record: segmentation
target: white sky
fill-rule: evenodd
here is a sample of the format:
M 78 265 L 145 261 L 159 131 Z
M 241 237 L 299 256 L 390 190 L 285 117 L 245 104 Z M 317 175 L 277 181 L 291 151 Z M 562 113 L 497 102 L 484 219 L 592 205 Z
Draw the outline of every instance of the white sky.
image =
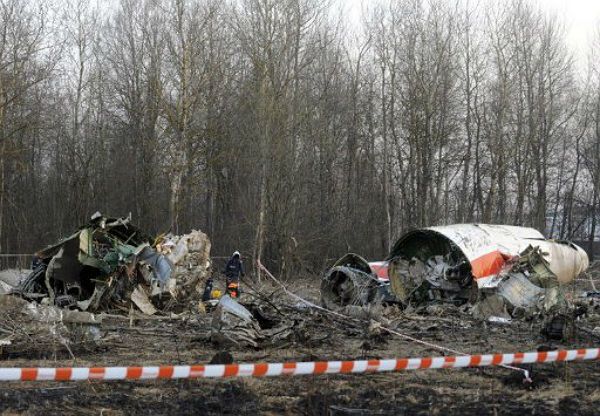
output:
M 589 45 L 595 31 L 597 31 L 600 24 L 600 0 L 539 0 L 539 4 L 551 13 L 558 13 L 558 17 L 562 17 L 567 33 L 567 42 L 569 46 L 579 60 L 583 60 L 587 55 Z
M 584 63 L 588 53 L 588 47 L 590 39 L 594 33 L 600 26 L 600 0 L 529 0 L 533 3 L 537 3 L 545 10 L 551 13 L 557 13 L 562 18 L 566 28 L 567 36 L 567 43 L 578 60 L 580 65 Z M 338 0 L 342 6 L 342 8 L 348 12 L 348 17 L 354 25 L 359 23 L 361 14 L 363 8 L 363 4 L 367 6 L 377 0 Z

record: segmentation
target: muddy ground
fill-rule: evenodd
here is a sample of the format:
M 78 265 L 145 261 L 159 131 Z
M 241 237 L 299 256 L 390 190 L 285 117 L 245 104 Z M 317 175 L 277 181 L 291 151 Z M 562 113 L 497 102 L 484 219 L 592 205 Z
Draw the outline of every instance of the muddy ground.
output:
M 600 413 L 600 366 L 598 362 L 580 362 L 530 366 L 534 384 L 524 384 L 520 373 L 501 368 L 409 371 L 401 373 L 259 379 L 148 381 L 128 382 L 0 383 L 0 414 L 72 414 L 95 415 L 164 414 L 215 414 L 384 415 L 407 414 L 445 415 L 480 414 L 592 415 Z M 60 343 L 37 345 L 33 342 L 27 348 L 2 350 L 2 367 L 147 365 L 158 364 L 205 364 L 224 349 L 214 345 L 207 339 L 211 318 L 209 314 L 195 314 L 185 318 L 162 320 L 105 319 L 101 328 L 102 341 L 72 343 L 68 352 Z M 358 324 L 348 326 L 308 309 L 297 308 L 292 317 L 302 329 L 302 335 L 273 345 L 266 339 L 259 348 L 228 348 L 235 362 L 267 362 L 413 357 L 443 355 L 440 351 L 389 335 L 377 334 Z M 540 348 L 598 347 L 598 339 L 588 332 L 579 331 L 568 341 L 549 341 L 540 334 L 541 322 L 519 322 L 508 325 L 495 325 L 478 322 L 457 308 L 437 306 L 407 313 L 392 307 L 384 312 L 384 317 L 391 327 L 402 333 L 467 353 L 533 351 Z M 293 291 L 313 301 L 317 301 L 318 293 L 314 281 L 292 284 Z M 590 314 L 577 324 L 588 331 L 600 325 L 599 312 L 591 307 Z M 272 298 L 294 306 L 296 302 L 268 287 L 262 288 Z M 256 298 L 247 292 L 241 301 L 256 304 Z

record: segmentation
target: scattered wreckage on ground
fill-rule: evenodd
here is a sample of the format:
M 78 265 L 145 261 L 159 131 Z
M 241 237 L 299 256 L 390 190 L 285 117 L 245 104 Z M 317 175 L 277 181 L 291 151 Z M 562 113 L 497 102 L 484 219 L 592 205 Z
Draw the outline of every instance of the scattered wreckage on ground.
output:
M 49 334 L 66 340 L 67 325 L 73 323 L 90 326 L 85 335 L 95 337 L 103 314 L 120 314 L 126 316 L 201 314 L 212 310 L 208 339 L 217 345 L 257 347 L 276 340 L 290 342 L 310 339 L 307 319 L 300 318 L 306 305 L 280 305 L 276 308 L 265 308 L 271 301 L 240 303 L 227 296 L 205 302 L 211 271 L 209 238 L 198 230 L 182 236 L 171 235 L 152 237 L 131 223 L 131 218 L 113 218 L 95 214 L 90 221 L 70 236 L 38 252 L 36 267 L 26 277 L 8 270 L 0 278 L 0 293 L 13 296 L 0 296 L 0 310 L 15 321 L 42 322 L 51 328 Z M 589 267 L 588 257 L 581 248 L 569 242 L 545 239 L 538 231 L 528 228 L 501 225 L 461 224 L 419 229 L 408 232 L 398 240 L 385 260 L 371 263 L 353 252 L 343 256 L 326 273 L 321 282 L 321 303 L 328 309 L 344 308 L 348 315 L 371 321 L 369 317 L 381 312 L 381 305 L 387 303 L 398 304 L 404 310 L 437 304 L 448 304 L 464 307 L 475 317 L 493 322 L 507 322 L 513 319 L 542 316 L 547 321 L 546 330 L 550 336 L 562 337 L 575 308 L 564 288 Z M 0 339 L 0 343 L 18 343 L 18 331 L 7 328 L 14 336 Z
M 0 349 L 11 345 L 11 351 L 22 349 L 34 336 L 40 349 L 48 349 L 48 345 L 61 345 L 70 351 L 69 345 L 83 340 L 96 341 L 100 335 L 100 327 L 104 318 L 149 319 L 153 314 L 158 319 L 189 319 L 193 316 L 212 312 L 207 340 L 219 346 L 243 346 L 256 347 L 262 343 L 302 336 L 301 326 L 292 319 L 284 320 L 271 316 L 256 305 L 249 305 L 252 311 L 228 296 L 211 296 L 206 300 L 207 281 L 211 281 L 210 241 L 206 235 L 196 230 L 182 236 L 166 235 L 155 238 L 133 225 L 130 218 L 111 218 L 97 213 L 75 233 L 36 253 L 33 270 L 29 273 L 13 270 L 0 271 L 0 312 L 4 318 L 0 325 Z
M 334 309 L 341 306 L 365 306 L 380 300 L 395 301 L 394 296 L 390 293 L 387 262 L 368 262 L 362 257 L 354 253 L 348 253 L 338 260 L 334 264 L 326 273 L 321 282 L 321 299 L 324 306 L 330 309 Z
M 151 315 L 155 313 L 157 304 L 176 299 L 183 292 L 195 291 L 199 294 L 210 267 L 210 242 L 205 234 L 195 231 L 183 236 L 164 236 L 154 239 L 131 223 L 131 218 L 109 218 L 98 213 L 91 217 L 90 222 L 68 237 L 36 253 L 36 265 L 32 272 L 14 288 L 13 292 L 28 300 L 42 302 L 59 307 L 74 308 L 84 311 L 97 312 L 118 309 L 127 311 L 134 305 L 143 313 Z
M 0 343 L 19 345 L 19 340 L 28 339 L 35 333 L 38 339 L 51 338 L 66 346 L 73 329 L 85 325 L 85 335 L 97 336 L 103 316 L 114 314 L 135 317 L 155 315 L 160 311 L 162 315 L 177 313 L 191 305 L 196 306 L 204 288 L 204 282 L 210 272 L 210 241 L 206 235 L 196 230 L 181 236 L 165 235 L 154 238 L 131 223 L 131 218 L 112 218 L 95 213 L 90 221 L 74 233 L 54 244 L 35 253 L 33 268 L 28 275 L 16 270 L 2 271 L 0 278 L 0 308 L 7 328 L 0 327 L 0 332 L 9 335 L 0 339 Z
M 531 228 L 502 225 L 461 224 L 413 230 L 403 235 L 395 244 L 385 262 L 369 263 L 356 254 L 349 254 L 340 259 L 325 275 L 322 281 L 322 303 L 328 307 L 343 307 L 349 305 L 366 305 L 377 300 L 388 301 L 391 293 L 395 301 L 406 308 L 435 303 L 447 303 L 457 305 L 472 305 L 471 311 L 473 315 L 490 321 L 507 322 L 514 318 L 536 315 L 555 315 L 567 312 L 572 306 L 565 296 L 565 287 L 588 268 L 589 262 L 586 252 L 571 242 L 545 239 L 542 234 Z

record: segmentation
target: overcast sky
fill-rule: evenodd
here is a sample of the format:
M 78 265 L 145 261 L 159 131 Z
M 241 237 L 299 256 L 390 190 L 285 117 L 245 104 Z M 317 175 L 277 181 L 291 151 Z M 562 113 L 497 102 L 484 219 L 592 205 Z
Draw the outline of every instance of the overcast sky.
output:
M 530 0 L 534 3 L 537 3 L 546 10 L 552 13 L 557 13 L 561 16 L 563 16 L 567 31 L 567 40 L 568 44 L 581 64 L 587 55 L 587 47 L 589 39 L 600 24 L 600 0 Z M 360 22 L 360 18 L 363 3 L 367 5 L 377 0 L 339 0 L 343 8 L 348 11 L 348 17 L 357 24 Z

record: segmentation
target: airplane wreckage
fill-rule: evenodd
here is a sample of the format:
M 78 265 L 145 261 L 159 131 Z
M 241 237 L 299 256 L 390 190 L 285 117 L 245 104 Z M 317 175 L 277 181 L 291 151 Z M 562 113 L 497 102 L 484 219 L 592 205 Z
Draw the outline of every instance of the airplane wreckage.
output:
M 337 261 L 325 274 L 321 283 L 321 300 L 323 305 L 331 309 L 349 306 L 365 306 L 377 303 L 395 303 L 404 307 L 437 304 L 472 305 L 472 314 L 484 319 L 502 321 L 533 314 L 549 314 L 566 310 L 569 306 L 563 288 L 589 267 L 587 253 L 571 242 L 545 239 L 541 233 L 531 228 L 502 225 L 459 224 L 411 230 L 395 243 L 386 259 L 378 262 L 368 262 L 357 254 L 349 253 Z M 89 222 L 72 235 L 36 253 L 37 263 L 32 272 L 11 291 L 25 299 L 64 308 L 95 312 L 135 307 L 145 314 L 152 315 L 170 301 L 202 296 L 211 271 L 209 238 L 198 230 L 183 236 L 162 236 L 154 239 L 132 224 L 130 218 L 112 218 L 96 213 Z
M 154 239 L 131 223 L 131 218 L 112 218 L 96 213 L 89 222 L 73 234 L 36 253 L 32 272 L 10 291 L 30 301 L 36 301 L 62 308 L 78 309 L 82 311 L 96 312 L 114 310 L 129 310 L 132 302 L 143 314 L 153 315 L 156 311 L 156 305 L 178 297 L 191 290 L 201 294 L 210 266 L 210 242 L 205 234 L 195 231 L 183 236 L 164 236 Z
M 23 331 L 6 336 L 0 324 L 0 346 L 11 346 L 11 351 L 23 350 L 31 338 L 30 334 L 35 333 L 39 349 L 57 340 L 67 346 L 77 339 L 99 341 L 102 319 L 126 315 L 130 319 L 188 319 L 191 315 L 212 312 L 212 319 L 207 339 L 218 345 L 258 346 L 258 340 L 286 338 L 295 334 L 289 328 L 294 322 L 283 322 L 269 330 L 260 328 L 257 319 L 241 304 L 227 295 L 222 296 L 212 289 L 208 299 L 205 299 L 212 268 L 210 257 L 211 242 L 205 234 L 196 230 L 184 235 L 163 235 L 153 238 L 131 222 L 131 218 L 114 218 L 95 213 L 89 221 L 73 234 L 36 253 L 32 271 L 23 277 L 11 270 L 0 273 L 0 312 L 8 322 L 18 322 Z
M 0 279 L 0 293 L 14 296 L 0 296 L 0 313 L 35 326 L 51 322 L 62 325 L 66 335 L 72 331 L 63 324 L 88 324 L 92 335 L 104 316 L 127 315 L 132 319 L 150 315 L 175 316 L 213 311 L 208 339 L 219 345 L 258 346 L 262 343 L 305 338 L 303 325 L 297 308 L 290 306 L 289 316 L 272 316 L 259 304 L 241 304 L 226 295 L 205 297 L 211 281 L 210 241 L 206 235 L 196 230 L 182 236 L 168 235 L 152 237 L 131 223 L 131 218 L 112 218 L 96 213 L 89 221 L 73 234 L 36 253 L 33 270 L 27 275 Z M 535 229 L 501 225 L 461 224 L 419 229 L 406 233 L 398 240 L 385 260 L 371 263 L 357 254 L 349 253 L 337 261 L 323 276 L 320 293 L 323 306 L 335 310 L 346 309 L 348 315 L 367 316 L 383 304 L 395 304 L 404 309 L 426 307 L 433 304 L 450 304 L 463 307 L 477 318 L 502 323 L 521 318 L 543 316 L 550 337 L 564 337 L 567 320 L 560 317 L 571 316 L 574 308 L 565 295 L 565 287 L 589 267 L 588 257 L 581 248 L 569 242 L 546 239 Z M 0 340 L 17 346 L 17 338 Z M 53 328 L 47 336 L 56 336 Z
M 507 322 L 513 319 L 537 314 L 554 315 L 563 313 L 571 308 L 564 294 L 564 287 L 589 267 L 588 254 L 572 242 L 545 239 L 541 233 L 531 228 L 502 225 L 459 224 L 413 230 L 403 235 L 395 244 L 385 262 L 370 263 L 355 254 L 346 254 L 324 275 L 321 286 L 322 303 L 327 307 L 364 306 L 377 301 L 398 303 L 404 307 L 425 305 L 435 303 L 450 303 L 456 305 L 471 305 L 473 315 L 490 321 Z

